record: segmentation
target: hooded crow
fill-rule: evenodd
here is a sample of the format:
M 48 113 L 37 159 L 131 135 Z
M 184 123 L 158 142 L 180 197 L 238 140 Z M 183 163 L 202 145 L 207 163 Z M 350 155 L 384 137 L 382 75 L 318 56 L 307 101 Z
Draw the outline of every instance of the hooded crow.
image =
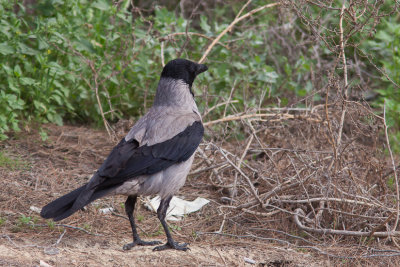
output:
M 207 66 L 183 59 L 175 59 L 166 64 L 161 74 L 153 105 L 145 115 L 137 121 L 126 136 L 113 149 L 109 155 L 88 183 L 61 197 L 44 206 L 40 214 L 45 219 L 51 218 L 56 221 L 66 218 L 93 201 L 102 197 L 119 194 L 126 195 L 125 209 L 131 225 L 133 236 L 133 242 L 123 246 L 123 250 L 128 250 L 137 245 L 155 245 L 161 243 L 157 241 L 145 241 L 141 240 L 136 229 L 133 212 L 138 196 L 158 194 L 161 199 L 157 214 L 167 236 L 167 244 L 156 247 L 152 250 L 158 251 L 171 248 L 186 251 L 188 248 L 186 243 L 180 244 L 173 240 L 165 220 L 167 210 L 172 197 L 184 184 L 194 158 L 194 154 L 203 136 L 204 130 L 199 112 L 191 89 L 193 82 L 197 75 L 207 70 Z

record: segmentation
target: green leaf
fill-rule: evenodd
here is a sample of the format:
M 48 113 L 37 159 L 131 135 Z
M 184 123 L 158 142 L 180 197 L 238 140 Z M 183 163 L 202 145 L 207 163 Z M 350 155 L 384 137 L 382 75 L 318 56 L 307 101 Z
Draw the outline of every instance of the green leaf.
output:
M 20 77 L 22 75 L 22 71 L 19 65 L 17 63 L 14 67 L 14 74 L 16 77 Z
M 8 65 L 2 65 L 3 70 L 4 69 L 8 76 L 14 75 L 13 74 L 14 72 L 13 71 Z
M 34 100 L 33 103 L 35 108 L 41 112 L 43 112 L 47 111 L 47 109 L 45 105 L 43 103 L 36 100 Z
M 117 85 L 121 85 L 120 84 L 118 80 L 115 76 L 111 76 L 110 79 L 110 81 Z
M 38 49 L 41 50 L 47 49 L 49 46 L 47 42 L 40 37 L 38 39 Z
M 17 122 L 16 121 L 12 121 L 11 124 L 12 124 L 12 128 L 15 132 L 19 132 L 20 130 L 20 129 Z
M 155 21 L 165 26 L 166 25 L 168 25 L 174 23 L 175 19 L 175 16 L 165 8 L 163 7 L 164 8 L 157 7 L 156 10 L 156 14 L 157 20 Z
M 100 10 L 107 11 L 110 9 L 110 5 L 105 1 L 103 0 L 100 0 L 96 1 L 96 2 L 92 4 L 92 7 L 96 8 Z
M 0 52 L 1 54 L 6 55 L 13 54 L 14 52 L 14 51 L 13 47 L 10 46 L 5 42 L 1 43 L 0 44 Z
M 42 128 L 39 133 L 40 137 L 41 137 L 42 141 L 46 141 L 48 139 L 48 135 L 47 132 L 45 132 Z
M 23 43 L 19 43 L 19 52 L 23 54 L 30 55 L 37 55 L 39 52 L 38 51 L 33 49 L 29 47 Z
M 276 79 L 280 76 L 274 71 L 268 72 L 264 71 L 258 75 L 258 80 L 269 83 L 276 83 Z
M 61 116 L 59 114 L 55 113 L 54 116 L 54 118 L 53 123 L 54 121 L 57 125 L 61 126 L 63 125 L 63 121 Z
M 63 104 L 63 103 L 60 96 L 55 94 L 51 96 L 51 100 L 52 99 L 56 101 L 58 105 L 62 106 Z
M 83 38 L 74 43 L 76 44 L 76 49 L 79 51 L 86 51 L 88 52 L 95 53 L 96 51 L 92 44 L 89 40 Z
M 21 79 L 20 77 L 20 81 L 22 85 L 31 85 L 35 84 L 35 80 L 31 78 L 27 77 L 22 77 Z
M 236 68 L 240 70 L 246 69 L 248 67 L 240 62 L 234 62 L 232 65 Z
M 0 32 L 3 33 L 9 40 L 12 36 L 12 33 L 10 31 L 10 26 L 6 21 L 2 21 L 0 25 Z M 0 12 L 1 14 L 1 10 Z
M 23 109 L 25 104 L 24 100 L 20 99 L 19 98 L 13 107 L 14 109 L 18 109 L 22 110 Z
M 200 26 L 202 30 L 206 33 L 210 33 L 211 32 L 211 28 L 208 23 L 207 21 L 207 17 L 205 16 L 201 16 L 200 19 Z
M 53 122 L 54 122 L 54 118 L 52 113 L 48 112 L 47 114 L 46 112 L 46 116 L 48 120 L 48 121 Z
M 394 39 L 394 37 L 386 32 L 382 30 L 378 32 L 375 36 L 377 38 L 388 43 L 391 43 Z

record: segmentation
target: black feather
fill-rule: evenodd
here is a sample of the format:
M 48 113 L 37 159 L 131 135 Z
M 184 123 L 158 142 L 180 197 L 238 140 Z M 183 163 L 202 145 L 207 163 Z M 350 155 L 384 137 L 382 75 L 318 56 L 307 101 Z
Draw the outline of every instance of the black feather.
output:
M 52 218 L 56 218 L 60 216 L 66 212 L 71 208 L 74 203 L 76 199 L 86 187 L 86 185 L 84 185 L 65 195 L 55 200 L 43 207 L 40 214 L 41 216 L 42 217 L 47 219 Z

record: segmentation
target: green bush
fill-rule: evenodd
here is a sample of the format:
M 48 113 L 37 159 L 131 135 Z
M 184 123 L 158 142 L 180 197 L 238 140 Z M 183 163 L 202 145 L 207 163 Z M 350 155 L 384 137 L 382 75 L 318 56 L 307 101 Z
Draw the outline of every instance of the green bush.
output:
M 219 21 L 209 23 L 206 16 L 199 16 L 198 25 L 187 25 L 188 21 L 164 8 L 158 7 L 153 14 L 147 17 L 133 16 L 127 8 L 130 1 L 126 1 L 119 6 L 111 5 L 107 0 L 89 1 L 63 1 L 57 0 L 38 1 L 38 5 L 32 8 L 36 12 L 33 17 L 22 4 L 14 4 L 4 0 L 0 0 L 1 6 L 0 54 L 1 58 L 0 73 L 0 104 L 0 130 L 1 138 L 5 138 L 5 132 L 18 129 L 18 124 L 36 121 L 41 123 L 52 122 L 61 125 L 65 119 L 76 121 L 102 123 L 95 93 L 96 83 L 106 118 L 112 120 L 124 116 L 136 116 L 143 113 L 143 106 L 148 107 L 157 84 L 161 67 L 161 44 L 159 38 L 178 32 L 200 32 L 210 37 L 224 29 L 227 24 Z M 209 56 L 213 60 L 209 63 L 218 62 L 203 79 L 211 90 L 207 93 L 211 95 L 228 96 L 230 89 L 239 76 L 242 86 L 248 90 L 250 97 L 257 95 L 268 86 L 275 84 L 278 76 L 274 69 L 265 63 L 267 55 L 262 44 L 262 37 L 254 30 L 236 34 L 235 38 L 243 38 L 234 45 L 242 48 L 240 53 L 217 45 Z M 186 37 L 181 35 L 175 42 L 166 41 L 164 54 L 167 61 L 180 55 L 193 60 L 199 59 L 209 43 L 208 39 L 196 36 L 190 36 L 190 41 L 184 49 Z M 246 39 L 252 40 L 249 46 Z M 227 36 L 220 41 L 228 40 Z M 197 94 L 202 92 L 199 88 Z
M 393 82 L 388 80 L 385 75 L 375 70 L 375 73 L 381 77 L 381 80 L 377 80 L 377 84 L 375 84 L 376 90 L 380 95 L 380 97 L 377 102 L 382 107 L 384 100 L 386 103 L 388 118 L 388 126 L 400 126 L 400 88 L 392 83 L 400 84 L 400 29 L 399 18 L 392 18 L 384 21 L 376 34 L 374 39 L 367 42 L 364 49 L 373 52 L 374 60 L 378 65 L 378 67 L 382 67 L 388 76 Z
M 126 0 L 115 4 L 107 0 L 70 0 L 38 0 L 34 7 L 26 7 L 17 1 L 0 0 L 0 138 L 5 139 L 7 131 L 16 131 L 26 123 L 37 122 L 41 123 L 52 122 L 60 125 L 65 121 L 90 123 L 99 126 L 103 124 L 96 96 L 97 89 L 102 108 L 107 120 L 114 121 L 121 117 L 140 116 L 151 104 L 161 70 L 161 41 L 164 45 L 165 62 L 178 56 L 195 60 L 200 59 L 210 42 L 214 38 L 230 24 L 243 5 L 243 1 L 233 1 L 231 5 L 218 6 L 214 9 L 200 12 L 190 20 L 175 12 L 160 6 L 144 14 L 128 8 L 130 1 Z M 289 9 L 283 14 L 276 8 L 264 10 L 236 25 L 233 30 L 224 35 L 208 56 L 209 71 L 200 77 L 194 89 L 197 95 L 210 96 L 200 104 L 200 110 L 228 98 L 233 88 L 232 100 L 236 100 L 236 109 L 256 107 L 260 104 L 301 105 L 296 101 L 313 93 L 313 100 L 318 101 L 320 97 L 316 92 L 314 86 L 325 83 L 324 64 L 335 61 L 337 54 L 332 53 L 320 39 L 319 58 L 322 62 L 317 64 L 312 47 L 304 36 L 309 30 L 300 18 L 295 18 Z M 376 40 L 367 43 L 371 48 L 376 50 L 389 76 L 398 82 L 399 72 L 398 51 L 399 37 L 396 21 L 389 21 L 379 29 Z M 385 91 L 380 93 L 387 98 L 388 110 L 398 110 L 400 101 L 397 88 L 384 81 L 375 85 Z M 329 27 L 337 27 L 338 17 L 330 15 L 331 10 L 322 10 L 316 6 L 310 6 L 310 18 L 325 18 Z M 211 116 L 218 117 L 224 112 L 225 106 L 213 110 Z M 254 1 L 246 10 L 261 6 L 263 1 Z M 321 34 L 335 34 L 325 28 L 321 28 Z M 333 47 L 337 42 L 337 35 L 329 39 Z M 312 84 L 310 72 L 316 72 L 316 81 Z M 298 46 L 302 41 L 306 45 Z M 392 115 L 393 122 L 397 115 Z
M 398 14 L 396 17 L 392 17 L 385 20 L 381 23 L 373 40 L 369 40 L 363 47 L 365 51 L 369 51 L 369 53 L 378 67 L 382 69 L 384 73 L 371 66 L 371 72 L 382 78 L 376 80 L 374 86 L 376 92 L 379 93 L 379 97 L 374 101 L 374 105 L 382 110 L 385 102 L 387 124 L 392 130 L 390 135 L 392 147 L 395 153 L 400 153 L 400 77 L 400 26 L 399 21 L 400 17 Z M 391 82 L 388 77 L 392 80 Z

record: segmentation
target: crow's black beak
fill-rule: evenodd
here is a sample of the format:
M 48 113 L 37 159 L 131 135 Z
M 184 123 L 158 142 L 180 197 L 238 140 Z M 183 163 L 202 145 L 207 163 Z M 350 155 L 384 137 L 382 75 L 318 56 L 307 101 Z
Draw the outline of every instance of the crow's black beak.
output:
M 208 67 L 206 65 L 202 64 L 198 64 L 197 66 L 196 75 L 197 75 L 204 72 L 208 70 Z

